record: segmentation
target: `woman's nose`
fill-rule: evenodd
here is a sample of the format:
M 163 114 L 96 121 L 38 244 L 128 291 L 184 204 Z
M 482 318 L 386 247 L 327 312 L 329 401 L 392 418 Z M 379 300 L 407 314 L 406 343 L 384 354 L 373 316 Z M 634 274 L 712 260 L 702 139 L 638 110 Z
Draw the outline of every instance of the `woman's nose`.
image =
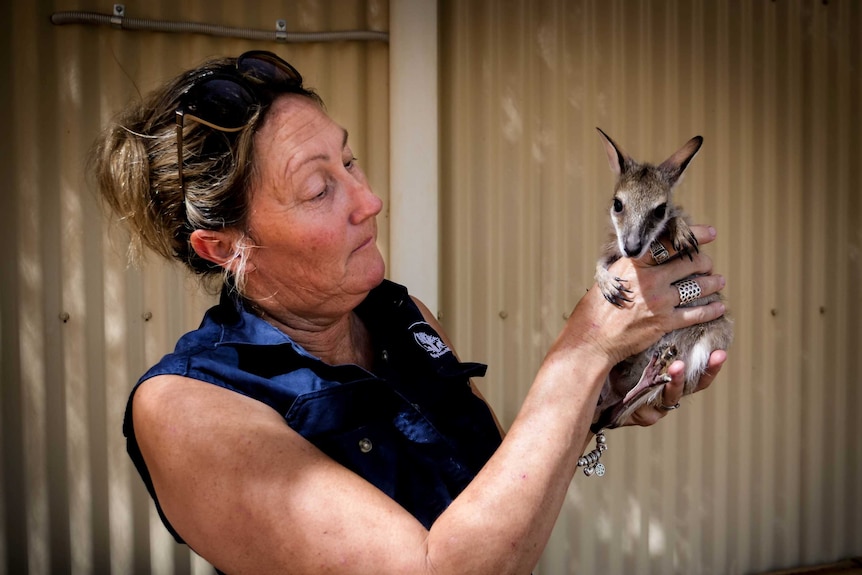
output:
M 382 210 L 383 204 L 382 199 L 376 195 L 365 180 L 354 187 L 353 192 L 354 208 L 351 213 L 351 223 L 358 224 L 366 220 L 367 218 L 376 216 Z

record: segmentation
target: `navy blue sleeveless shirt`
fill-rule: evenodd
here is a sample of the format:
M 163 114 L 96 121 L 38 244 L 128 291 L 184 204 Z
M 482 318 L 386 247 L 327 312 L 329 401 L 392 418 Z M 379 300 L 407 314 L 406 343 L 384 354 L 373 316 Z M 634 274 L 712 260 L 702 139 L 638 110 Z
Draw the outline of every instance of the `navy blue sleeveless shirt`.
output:
M 173 353 L 167 355 L 140 379 L 129 397 L 123 426 L 129 453 L 155 503 L 164 524 L 179 543 L 183 541 L 163 514 L 135 436 L 132 419 L 132 396 L 141 382 L 158 375 L 173 374 L 208 382 L 261 401 L 282 415 L 286 424 L 339 463 L 357 473 L 398 502 L 428 528 L 481 469 L 502 440 L 488 406 L 472 392 L 468 378 L 485 375 L 486 365 L 460 362 L 424 318 L 404 287 L 385 280 L 355 310 L 371 334 L 376 359 L 371 372 L 355 365 L 329 365 L 308 353 L 282 332 L 245 309 L 242 302 L 223 293 L 219 304 L 207 312 L 199 328 L 181 337 Z

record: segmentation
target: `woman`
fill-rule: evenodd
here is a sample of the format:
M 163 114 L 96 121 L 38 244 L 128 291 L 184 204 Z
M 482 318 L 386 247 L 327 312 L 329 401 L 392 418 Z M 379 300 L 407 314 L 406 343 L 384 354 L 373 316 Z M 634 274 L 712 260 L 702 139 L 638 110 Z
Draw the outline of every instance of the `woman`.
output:
M 607 304 L 597 289 L 582 298 L 543 362 L 515 422 L 503 439 L 491 412 L 468 379 L 484 374 L 484 366 L 459 362 L 435 317 L 401 287 L 384 280 L 384 263 L 376 245 L 376 217 L 382 207 L 353 157 L 346 131 L 327 116 L 320 101 L 291 66 L 268 52 L 249 52 L 236 59 L 215 60 L 181 76 L 126 112 L 103 134 L 95 153 L 95 168 L 105 199 L 145 245 L 223 283 L 221 303 L 208 312 L 200 328 L 182 338 L 175 349 L 141 378 L 130 397 L 124 427 L 130 452 L 170 532 L 226 573 L 528 573 L 540 557 L 588 439 L 599 392 L 613 365 L 674 329 L 714 319 L 724 312 L 721 304 L 682 309 L 673 282 L 696 273 L 704 295 L 720 290 L 724 282 L 703 254 L 659 266 L 622 259 L 611 270 L 633 287 L 633 302 L 623 310 Z M 667 407 L 681 398 L 683 364 L 675 362 L 663 399 Z M 632 424 L 650 425 L 666 413 L 647 406 L 634 414 Z M 700 388 L 710 385 L 726 355 L 715 351 Z M 712 228 L 695 227 L 700 243 L 714 240 Z

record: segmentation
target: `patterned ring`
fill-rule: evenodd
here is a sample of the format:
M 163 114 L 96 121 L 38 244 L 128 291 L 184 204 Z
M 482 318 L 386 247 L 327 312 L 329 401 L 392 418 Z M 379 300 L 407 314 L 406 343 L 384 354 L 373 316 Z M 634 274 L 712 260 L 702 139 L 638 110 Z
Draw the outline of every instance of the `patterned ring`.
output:
M 680 298 L 680 306 L 684 305 L 699 298 L 702 292 L 698 283 L 694 280 L 688 279 L 675 284 L 678 290 Z
M 679 408 L 680 407 L 680 403 L 678 401 L 675 405 L 671 406 L 667 406 L 661 403 L 658 407 L 663 410 L 668 411 L 674 410 Z
M 650 251 L 653 258 L 655 262 L 659 265 L 666 261 L 669 257 L 669 253 L 667 249 L 660 242 L 656 240 L 650 246 Z

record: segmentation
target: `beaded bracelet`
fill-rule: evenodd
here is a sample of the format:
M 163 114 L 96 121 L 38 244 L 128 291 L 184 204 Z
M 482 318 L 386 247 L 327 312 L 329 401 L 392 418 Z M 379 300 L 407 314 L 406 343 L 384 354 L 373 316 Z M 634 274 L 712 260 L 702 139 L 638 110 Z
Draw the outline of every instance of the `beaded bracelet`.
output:
M 579 458 L 577 463 L 577 467 L 582 467 L 585 475 L 589 477 L 594 473 L 601 478 L 605 473 L 605 465 L 599 462 L 602 454 L 607 448 L 607 440 L 602 429 L 596 433 L 596 448 L 587 454 Z

